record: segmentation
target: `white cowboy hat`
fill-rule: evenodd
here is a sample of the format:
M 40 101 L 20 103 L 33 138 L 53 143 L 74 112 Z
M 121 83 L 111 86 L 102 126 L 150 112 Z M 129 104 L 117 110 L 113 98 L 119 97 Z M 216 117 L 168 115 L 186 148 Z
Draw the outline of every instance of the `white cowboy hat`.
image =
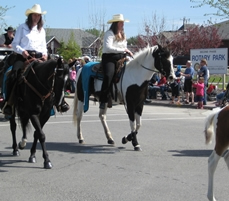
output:
M 27 9 L 25 13 L 26 17 L 27 16 L 32 13 L 41 14 L 42 15 L 47 13 L 48 12 L 44 11 L 42 13 L 41 8 L 39 4 L 35 4 L 31 9 Z
M 125 19 L 124 18 L 122 14 L 117 14 L 112 16 L 114 17 L 106 23 L 110 24 L 114 22 L 119 22 L 120 21 L 125 22 L 129 22 L 129 20 Z

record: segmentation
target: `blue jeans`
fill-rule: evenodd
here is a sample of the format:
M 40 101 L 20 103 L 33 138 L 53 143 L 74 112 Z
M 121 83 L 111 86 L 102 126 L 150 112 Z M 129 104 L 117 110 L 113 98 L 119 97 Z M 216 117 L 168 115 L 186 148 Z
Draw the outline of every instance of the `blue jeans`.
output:
M 71 82 L 71 93 L 75 93 L 76 85 L 76 81 L 74 80 L 69 81 Z
M 152 98 L 156 98 L 156 94 L 159 90 L 160 92 L 163 98 L 164 96 L 165 98 L 165 86 L 149 86 L 149 98 L 151 99 Z
M 207 84 L 205 84 L 204 87 L 204 96 L 203 105 L 206 105 L 207 103 Z

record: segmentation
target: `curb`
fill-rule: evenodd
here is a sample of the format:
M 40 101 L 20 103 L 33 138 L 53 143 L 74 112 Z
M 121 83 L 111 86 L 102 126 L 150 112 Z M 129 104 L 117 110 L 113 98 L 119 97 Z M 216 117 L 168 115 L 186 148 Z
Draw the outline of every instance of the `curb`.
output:
M 159 100 L 154 101 L 154 100 L 150 102 L 145 103 L 147 102 L 144 103 L 144 105 L 164 106 L 178 108 L 185 108 L 198 109 L 195 107 L 197 107 L 196 105 L 182 104 L 181 105 L 171 104 L 167 101 Z M 211 109 L 216 108 L 213 103 L 214 102 L 211 102 L 209 101 L 210 104 L 202 106 L 205 108 L 203 109 L 209 110 L 213 110 Z M 65 95 L 65 99 L 66 98 L 74 99 L 74 95 Z M 94 99 L 89 99 L 92 100 Z

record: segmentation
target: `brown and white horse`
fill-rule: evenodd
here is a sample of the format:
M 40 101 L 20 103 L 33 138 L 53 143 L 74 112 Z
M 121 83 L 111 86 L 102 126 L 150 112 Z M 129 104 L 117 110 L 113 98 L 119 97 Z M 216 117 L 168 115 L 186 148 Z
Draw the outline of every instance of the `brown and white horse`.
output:
M 117 88 L 118 98 L 120 102 L 124 103 L 129 118 L 131 133 L 122 139 L 122 143 L 125 144 L 129 141 L 131 141 L 134 147 L 134 150 L 141 150 L 140 146 L 137 140 L 137 134 L 139 129 L 141 125 L 141 117 L 145 100 L 146 98 L 148 87 L 148 83 L 153 74 L 158 71 L 162 73 L 167 77 L 173 78 L 175 77 L 173 67 L 173 59 L 169 51 L 164 48 L 160 46 L 155 46 L 151 47 L 147 47 L 134 55 L 134 59 L 127 63 L 124 71 L 120 77 L 120 80 L 117 84 Z M 101 88 L 102 80 L 96 78 L 90 81 L 90 93 L 83 89 L 83 80 L 87 79 L 88 75 L 84 74 L 85 70 L 89 68 L 89 72 L 91 65 L 96 65 L 89 61 L 82 69 L 82 71 L 78 71 L 76 81 L 77 82 L 74 103 L 73 119 L 75 124 L 77 125 L 77 135 L 79 143 L 83 143 L 84 139 L 82 133 L 81 125 L 81 121 L 83 116 L 83 112 L 87 111 L 84 106 L 89 101 L 85 101 L 89 95 L 93 95 L 97 98 Z M 115 144 L 107 124 L 106 119 L 107 103 L 104 109 L 100 109 L 99 116 L 102 124 L 109 144 Z M 88 94 L 87 96 L 84 94 Z
M 210 201 L 216 201 L 215 197 L 214 196 L 214 190 L 213 186 L 214 182 L 214 175 L 218 162 L 222 156 L 223 156 L 228 168 L 229 168 L 229 152 L 224 152 L 228 149 L 229 145 L 229 122 L 228 124 L 229 116 L 229 106 L 227 106 L 219 110 L 216 110 L 211 114 L 207 117 L 205 125 L 205 131 L 206 144 L 212 143 L 212 139 L 215 133 L 215 138 L 216 140 L 214 149 L 208 160 L 208 191 L 207 196 Z

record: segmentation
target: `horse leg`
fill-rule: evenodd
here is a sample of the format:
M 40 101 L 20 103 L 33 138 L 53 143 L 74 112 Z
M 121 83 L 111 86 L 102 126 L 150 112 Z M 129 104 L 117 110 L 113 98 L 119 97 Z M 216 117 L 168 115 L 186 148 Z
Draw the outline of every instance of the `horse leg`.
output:
M 134 146 L 134 150 L 137 151 L 142 151 L 142 150 L 137 140 L 137 135 L 139 128 L 140 130 L 141 124 L 141 115 L 139 115 L 142 111 L 141 107 L 139 107 L 140 111 L 134 114 L 134 115 L 130 113 L 128 113 L 129 119 L 130 119 L 129 123 L 130 121 L 131 132 L 128 136 L 124 136 L 122 139 L 122 143 L 125 144 L 129 141 L 132 141 L 132 145 Z
M 13 154 L 14 156 L 18 156 L 20 155 L 17 144 L 16 137 L 16 131 L 17 125 L 15 121 L 15 117 L 13 114 L 9 120 L 10 120 L 10 128 L 12 135 L 12 142 Z
M 33 134 L 34 140 L 32 146 L 30 150 L 30 154 L 31 153 L 29 158 L 29 162 L 32 163 L 36 163 L 36 156 L 35 156 L 37 144 L 39 133 L 38 134 L 35 130 L 34 132 L 34 136 Z
M 221 156 L 218 155 L 214 149 L 208 160 L 208 191 L 207 196 L 209 200 L 210 201 L 216 201 L 216 200 L 214 196 L 213 188 L 214 180 L 214 174 L 219 160 Z
M 83 116 L 83 106 L 84 108 L 83 103 L 84 102 L 78 101 L 77 111 L 76 114 L 77 130 L 77 137 L 79 141 L 80 144 L 83 144 L 84 143 L 84 139 L 82 133 L 81 125 L 81 121 Z
M 27 141 L 27 137 L 26 128 L 28 124 L 29 120 L 29 118 L 23 117 L 25 118 L 21 118 L 21 122 L 23 135 L 21 140 L 18 144 L 19 149 L 23 150 L 26 146 Z
M 34 141 L 31 150 L 31 156 L 29 157 L 34 157 L 35 159 L 35 154 L 36 150 L 37 140 L 39 139 L 42 149 L 43 153 L 44 163 L 44 168 L 47 169 L 51 169 L 52 167 L 51 161 L 49 160 L 49 156 L 46 149 L 45 139 L 45 135 L 42 129 L 43 125 L 46 123 L 49 118 L 49 113 L 48 116 L 46 118 L 42 116 L 40 120 L 37 115 L 32 115 L 30 119 L 36 131 L 34 133 Z
M 99 117 L 101 121 L 102 125 L 104 129 L 105 134 L 108 141 L 108 144 L 113 144 L 115 143 L 112 137 L 112 135 L 107 124 L 106 119 L 107 103 L 105 103 L 105 109 L 100 109 L 99 113 Z

